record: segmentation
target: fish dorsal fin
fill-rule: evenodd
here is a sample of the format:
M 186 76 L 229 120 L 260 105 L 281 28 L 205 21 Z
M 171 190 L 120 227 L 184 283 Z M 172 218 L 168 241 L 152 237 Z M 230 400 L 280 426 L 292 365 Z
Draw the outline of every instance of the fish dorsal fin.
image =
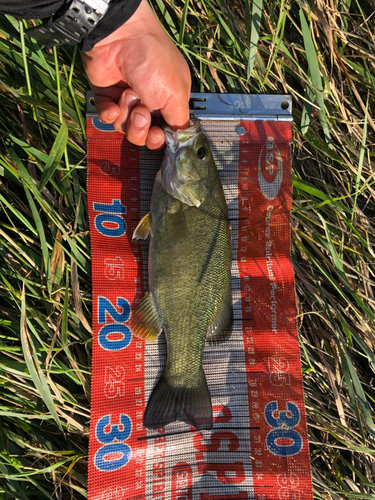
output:
M 231 289 L 229 284 L 225 300 L 221 309 L 210 325 L 207 332 L 206 340 L 213 342 L 221 342 L 227 340 L 231 334 L 233 317 Z
M 135 336 L 150 341 L 155 340 L 161 332 L 162 328 L 151 292 L 147 291 L 137 306 L 132 313 L 129 323 L 130 330 Z
M 141 219 L 136 228 L 134 231 L 132 239 L 147 239 L 150 233 L 151 227 L 151 213 L 149 212 Z

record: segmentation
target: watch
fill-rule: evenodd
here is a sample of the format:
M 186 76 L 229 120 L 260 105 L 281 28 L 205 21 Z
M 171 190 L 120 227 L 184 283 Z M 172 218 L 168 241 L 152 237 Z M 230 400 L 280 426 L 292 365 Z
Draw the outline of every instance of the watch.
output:
M 111 0 L 72 0 L 67 7 L 65 5 L 60 9 L 47 21 L 36 27 L 27 30 L 26 32 L 40 44 L 50 47 L 63 44 L 77 45 L 93 30 L 106 13 Z

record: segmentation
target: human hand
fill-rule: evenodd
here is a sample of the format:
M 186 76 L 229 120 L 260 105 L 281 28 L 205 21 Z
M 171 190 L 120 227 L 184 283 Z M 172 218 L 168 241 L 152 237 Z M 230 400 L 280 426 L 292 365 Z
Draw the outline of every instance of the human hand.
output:
M 83 63 L 94 95 L 95 105 L 100 118 L 103 122 L 112 123 L 117 131 L 125 133 L 128 140 L 136 145 L 145 145 L 151 149 L 158 149 L 164 144 L 164 134 L 161 128 L 152 124 L 153 118 L 160 116 L 173 128 L 186 128 L 189 123 L 189 108 L 188 103 L 190 95 L 191 79 L 189 68 L 183 57 L 163 29 L 146 0 L 142 0 L 137 10 L 129 20 L 107 37 L 96 44 L 92 50 L 82 54 Z

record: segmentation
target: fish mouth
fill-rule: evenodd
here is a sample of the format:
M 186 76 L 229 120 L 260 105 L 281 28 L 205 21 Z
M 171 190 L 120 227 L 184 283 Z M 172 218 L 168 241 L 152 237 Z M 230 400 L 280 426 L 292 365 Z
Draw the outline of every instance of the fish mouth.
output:
M 166 144 L 168 149 L 170 153 L 175 154 L 181 146 L 186 146 L 201 130 L 201 126 L 200 122 L 197 118 L 188 128 L 183 130 L 181 129 L 176 130 L 172 130 L 169 126 L 164 126 L 163 128 L 165 135 Z
M 201 178 L 196 176 L 186 175 L 178 174 L 177 172 L 177 177 L 178 181 L 182 182 L 183 184 L 197 182 L 201 180 Z
M 201 178 L 192 172 L 181 172 L 180 168 L 180 151 L 194 144 L 197 135 L 201 130 L 200 122 L 197 118 L 186 130 L 173 130 L 167 126 L 163 128 L 166 139 L 166 148 L 161 170 L 161 183 L 166 192 L 183 203 L 192 206 L 199 206 L 205 199 L 198 199 L 193 193 L 192 187 L 201 181 Z

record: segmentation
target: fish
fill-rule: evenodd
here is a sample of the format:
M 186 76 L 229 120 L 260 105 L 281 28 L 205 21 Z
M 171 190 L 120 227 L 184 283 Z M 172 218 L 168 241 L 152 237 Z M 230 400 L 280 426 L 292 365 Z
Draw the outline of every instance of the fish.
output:
M 151 394 L 144 414 L 143 423 L 146 428 L 157 429 L 177 420 L 188 423 L 198 429 L 211 429 L 213 424 L 211 398 L 202 364 L 205 341 L 222 342 L 229 338 L 231 332 L 232 314 L 232 298 L 230 281 L 231 267 L 231 237 L 227 206 L 222 186 L 208 140 L 202 130 L 201 123 L 197 120 L 186 129 L 174 131 L 165 126 L 166 146 L 164 158 L 155 179 L 151 200 L 150 212 L 140 221 L 133 234 L 133 239 L 149 239 L 148 260 L 148 274 L 149 288 L 132 313 L 128 324 L 134 336 L 153 342 L 164 330 L 167 348 L 167 360 L 163 371 Z

